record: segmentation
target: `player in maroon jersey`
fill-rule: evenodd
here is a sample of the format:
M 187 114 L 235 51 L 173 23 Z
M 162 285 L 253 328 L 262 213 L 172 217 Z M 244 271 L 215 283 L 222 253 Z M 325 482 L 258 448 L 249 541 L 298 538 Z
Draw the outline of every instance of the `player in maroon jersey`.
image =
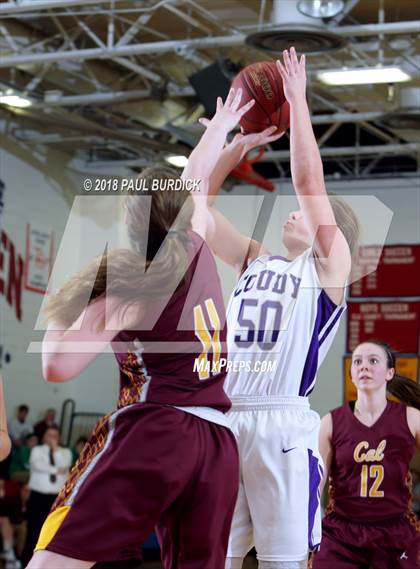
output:
M 126 220 L 132 249 L 108 252 L 101 263 L 97 260 L 69 281 L 51 300 L 47 312 L 50 323 L 43 342 L 43 368 L 46 379 L 59 382 L 78 375 L 111 341 L 120 369 L 120 395 L 117 410 L 100 421 L 57 499 L 40 535 L 34 556 L 28 565 L 29 569 L 86 569 L 98 562 L 110 562 L 136 557 L 142 543 L 157 525 L 165 569 L 214 569 L 223 567 L 239 478 L 237 447 L 224 415 L 231 403 L 223 391 L 224 370 L 219 368 L 226 336 L 223 300 L 214 259 L 204 240 L 209 219 L 206 203 L 209 176 L 218 159 L 228 133 L 253 103 L 240 106 L 241 93 L 231 90 L 224 105 L 219 99 L 216 113 L 190 159 L 182 178 L 187 180 L 200 179 L 200 196 L 192 197 L 185 191 L 151 190 L 127 198 Z M 159 187 L 169 188 L 168 180 L 180 179 L 172 173 L 156 168 L 144 172 L 149 190 L 154 180 L 160 179 Z M 213 365 L 196 369 L 197 359 Z M 142 353 L 136 350 L 136 341 L 142 342 Z M 74 343 L 70 351 L 66 351 L 67 342 Z M 87 308 L 82 303 L 90 298 Z
M 420 566 L 420 525 L 411 509 L 409 463 L 416 449 L 420 447 L 420 387 L 412 381 L 395 374 L 395 357 L 389 346 L 382 341 L 372 340 L 356 347 L 352 355 L 351 378 L 357 389 L 357 399 L 354 405 L 347 403 L 328 414 L 321 420 L 320 447 L 325 464 L 324 481 L 330 477 L 330 501 L 322 527 L 322 539 L 320 551 L 313 557 L 313 569 L 368 569 L 413 569 Z M 405 405 L 387 400 L 386 391 L 400 398 Z

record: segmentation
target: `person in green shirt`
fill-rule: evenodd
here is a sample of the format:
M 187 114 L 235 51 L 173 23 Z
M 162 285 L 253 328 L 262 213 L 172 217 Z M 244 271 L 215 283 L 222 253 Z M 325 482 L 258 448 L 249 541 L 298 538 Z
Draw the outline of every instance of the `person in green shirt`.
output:
M 72 464 L 74 467 L 74 465 L 79 457 L 82 450 L 86 443 L 88 439 L 86 437 L 82 436 L 76 440 L 75 445 L 75 446 L 71 448 L 72 456 Z
M 29 480 L 30 470 L 29 461 L 32 448 L 38 444 L 38 438 L 34 433 L 30 433 L 25 438 L 23 444 L 18 447 L 14 452 L 12 457 L 10 469 L 10 475 L 11 479 L 22 483 L 23 484 L 27 484 Z

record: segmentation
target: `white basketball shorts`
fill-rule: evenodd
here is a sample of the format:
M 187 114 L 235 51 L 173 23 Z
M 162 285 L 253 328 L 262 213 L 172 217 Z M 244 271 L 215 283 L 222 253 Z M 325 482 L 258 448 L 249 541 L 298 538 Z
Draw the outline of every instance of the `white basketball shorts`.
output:
M 258 559 L 266 561 L 301 561 L 306 559 L 310 550 L 317 550 L 321 536 L 321 520 L 319 484 L 322 477 L 323 464 L 318 449 L 318 442 L 320 419 L 318 414 L 310 409 L 307 398 L 299 397 L 257 397 L 253 398 L 235 399 L 228 415 L 231 427 L 237 439 L 241 463 L 241 474 L 240 487 L 229 540 L 228 557 L 243 557 L 255 545 Z

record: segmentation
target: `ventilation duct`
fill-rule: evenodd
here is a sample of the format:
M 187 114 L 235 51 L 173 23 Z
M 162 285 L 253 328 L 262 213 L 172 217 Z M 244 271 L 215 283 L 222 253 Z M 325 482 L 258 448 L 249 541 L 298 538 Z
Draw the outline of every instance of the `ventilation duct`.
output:
M 344 10 L 345 4 L 344 0 L 299 0 L 297 7 L 300 12 L 313 18 L 328 18 L 326 19 L 332 18 L 336 16 Z
M 273 0 L 272 21 L 273 27 L 263 31 L 249 35 L 246 39 L 246 43 L 258 49 L 269 53 L 274 56 L 293 45 L 299 53 L 317 53 L 334 51 L 342 48 L 347 44 L 347 39 L 327 29 L 323 23 L 314 26 L 314 19 L 301 13 L 297 8 L 298 0 Z

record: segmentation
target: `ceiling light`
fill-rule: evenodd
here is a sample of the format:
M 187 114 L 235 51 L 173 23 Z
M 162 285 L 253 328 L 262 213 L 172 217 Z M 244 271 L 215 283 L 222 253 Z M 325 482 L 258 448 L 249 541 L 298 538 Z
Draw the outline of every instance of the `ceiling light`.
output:
M 4 104 L 9 106 L 23 108 L 28 107 L 32 105 L 32 101 L 26 97 L 20 95 L 12 94 L 0 94 L 0 104 Z
M 298 3 L 297 7 L 300 12 L 305 15 L 314 18 L 331 18 L 343 11 L 345 4 L 344 0 L 302 0 Z
M 181 155 L 174 155 L 172 156 L 168 156 L 166 159 L 167 162 L 174 166 L 179 168 L 183 168 L 187 165 L 188 161 L 188 157 Z
M 316 76 L 322 83 L 329 85 L 352 85 L 390 83 L 404 82 L 410 80 L 411 76 L 404 72 L 398 67 L 374 67 L 372 68 L 360 68 L 340 69 L 324 71 L 319 71 Z

